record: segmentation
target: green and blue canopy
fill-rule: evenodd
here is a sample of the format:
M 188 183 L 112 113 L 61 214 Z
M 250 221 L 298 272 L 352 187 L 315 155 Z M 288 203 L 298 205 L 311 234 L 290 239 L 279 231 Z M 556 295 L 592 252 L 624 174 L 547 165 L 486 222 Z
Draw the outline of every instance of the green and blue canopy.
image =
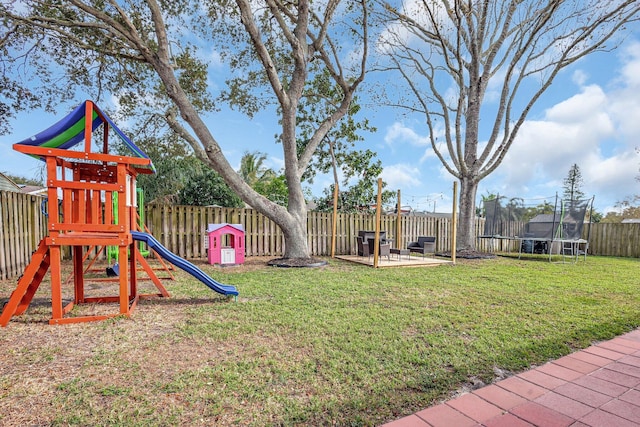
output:
M 47 129 L 17 143 L 19 145 L 37 146 L 49 148 L 63 149 L 67 150 L 73 148 L 84 140 L 84 133 L 86 121 L 86 103 L 92 101 L 84 101 L 65 117 Z M 121 130 L 116 125 L 107 115 L 102 112 L 96 104 L 92 102 L 93 106 L 92 110 L 91 126 L 93 132 L 106 122 L 111 128 L 120 140 L 132 153 L 136 157 L 149 159 L 149 156 L 145 153 Z M 154 164 L 150 162 L 148 168 L 155 172 Z

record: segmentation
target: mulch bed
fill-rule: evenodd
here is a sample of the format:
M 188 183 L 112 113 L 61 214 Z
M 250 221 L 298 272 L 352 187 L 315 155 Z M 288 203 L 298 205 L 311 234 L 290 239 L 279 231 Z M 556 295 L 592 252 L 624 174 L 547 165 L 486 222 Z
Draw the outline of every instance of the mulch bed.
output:
M 314 258 L 277 258 L 279 259 L 274 259 L 267 262 L 268 265 L 278 267 L 287 268 L 320 267 L 328 264 L 328 262 L 320 259 Z
M 473 250 L 457 250 L 456 253 L 456 258 L 465 259 L 491 259 L 496 258 L 496 255 L 491 253 L 481 252 Z M 448 252 L 443 252 L 435 255 L 445 257 L 451 258 L 451 253 L 449 250 Z

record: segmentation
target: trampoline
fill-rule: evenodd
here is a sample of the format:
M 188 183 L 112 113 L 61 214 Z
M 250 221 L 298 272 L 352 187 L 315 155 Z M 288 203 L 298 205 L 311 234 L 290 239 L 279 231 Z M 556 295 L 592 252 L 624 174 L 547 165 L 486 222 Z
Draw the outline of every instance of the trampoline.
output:
M 495 240 L 518 241 L 519 259 L 523 253 L 540 254 L 548 254 L 550 262 L 553 254 L 562 255 L 564 262 L 567 257 L 576 262 L 581 254 L 586 258 L 589 242 L 592 208 L 594 198 L 575 200 L 563 200 L 557 196 L 544 199 L 536 199 L 537 203 L 528 203 L 524 199 L 507 197 L 499 195 L 493 199 L 483 201 L 483 208 L 485 215 L 485 221 L 483 233 L 478 238 L 489 239 L 490 250 L 494 249 Z M 554 200 L 553 205 L 546 200 Z M 585 225 L 589 228 L 585 231 Z

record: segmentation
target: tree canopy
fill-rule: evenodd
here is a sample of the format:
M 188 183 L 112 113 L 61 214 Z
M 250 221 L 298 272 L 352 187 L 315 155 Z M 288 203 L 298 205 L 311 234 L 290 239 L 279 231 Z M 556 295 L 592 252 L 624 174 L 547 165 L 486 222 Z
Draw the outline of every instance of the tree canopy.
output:
M 180 0 L 170 1 L 155 0 L 107 1 L 77 0 L 28 0 L 21 2 L 4 2 L 0 5 L 3 33 L 0 39 L 0 72 L 3 79 L 15 83 L 16 94 L 6 98 L 0 109 L 10 107 L 17 109 L 56 105 L 85 92 L 97 100 L 113 96 L 123 116 L 161 124 L 190 145 L 196 157 L 218 173 L 243 200 L 278 224 L 284 233 L 286 258 L 309 258 L 306 227 L 307 207 L 301 179 L 327 133 L 349 111 L 356 91 L 364 79 L 369 37 L 368 4 L 363 0 L 330 0 L 326 2 L 263 0 L 254 1 Z M 285 182 L 289 193 L 286 207 L 270 200 L 248 185 L 231 165 L 216 137 L 216 128 L 205 121 L 207 114 L 214 113 L 221 102 L 237 107 L 249 115 L 269 104 L 277 106 L 278 116 L 273 120 L 280 123 Z M 297 137 L 299 108 L 315 75 L 325 74 L 341 92 L 321 110 L 304 149 L 299 152 Z M 210 73 L 212 46 L 217 46 L 217 55 L 230 66 L 233 77 L 225 84 Z M 17 94 L 28 87 L 32 91 L 22 98 Z M 10 84 L 0 90 L 9 93 Z M 227 88 L 216 94 L 217 87 Z
M 627 199 L 616 204 L 617 211 L 610 211 L 602 218 L 600 222 L 607 223 L 619 223 L 626 219 L 640 219 L 640 197 L 635 196 Z
M 342 175 L 342 183 L 336 181 L 330 186 L 324 189 L 322 196 L 314 198 L 316 209 L 320 211 L 331 211 L 333 207 L 333 194 L 336 185 L 341 186 L 338 198 L 338 211 L 346 213 L 355 212 L 364 213 L 373 211 L 377 196 L 377 179 L 382 171 L 382 164 L 373 151 L 369 150 L 356 150 L 349 152 L 342 151 L 333 165 L 330 159 L 325 159 L 325 164 L 320 163 L 318 169 L 322 170 L 330 167 L 335 168 L 334 179 L 338 181 L 338 167 Z M 394 192 L 385 188 L 387 184 L 383 181 L 382 201 L 383 205 L 392 201 L 395 196 Z
M 201 174 L 191 177 L 181 189 L 178 193 L 178 203 L 183 205 L 204 206 L 239 207 L 243 207 L 244 203 L 229 187 L 219 174 L 210 169 L 205 169 Z

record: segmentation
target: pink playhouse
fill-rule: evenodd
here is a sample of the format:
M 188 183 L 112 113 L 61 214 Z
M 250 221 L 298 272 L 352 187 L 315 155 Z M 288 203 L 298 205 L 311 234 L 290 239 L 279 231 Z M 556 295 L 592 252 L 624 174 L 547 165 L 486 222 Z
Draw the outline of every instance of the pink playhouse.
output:
M 221 224 L 209 224 L 207 229 L 208 241 L 208 260 L 209 264 L 231 265 L 244 263 L 245 253 L 245 232 L 242 224 L 232 224 L 225 223 Z

